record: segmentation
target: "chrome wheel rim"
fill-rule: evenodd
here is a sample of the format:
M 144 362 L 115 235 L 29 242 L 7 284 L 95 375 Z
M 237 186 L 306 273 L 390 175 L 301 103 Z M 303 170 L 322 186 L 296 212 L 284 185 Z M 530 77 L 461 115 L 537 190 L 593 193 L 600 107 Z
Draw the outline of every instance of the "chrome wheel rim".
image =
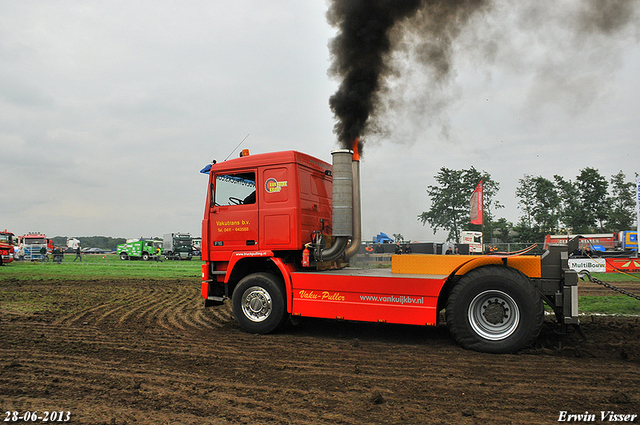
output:
M 502 291 L 496 290 L 488 290 L 477 295 L 469 305 L 468 314 L 469 323 L 475 332 L 483 338 L 494 341 L 502 340 L 513 334 L 519 325 L 520 317 L 520 312 L 518 306 L 511 296 Z
M 247 289 L 242 296 L 242 310 L 245 316 L 250 320 L 254 322 L 261 322 L 267 319 L 270 315 L 273 307 L 273 303 L 270 294 L 263 288 L 258 286 L 254 286 Z

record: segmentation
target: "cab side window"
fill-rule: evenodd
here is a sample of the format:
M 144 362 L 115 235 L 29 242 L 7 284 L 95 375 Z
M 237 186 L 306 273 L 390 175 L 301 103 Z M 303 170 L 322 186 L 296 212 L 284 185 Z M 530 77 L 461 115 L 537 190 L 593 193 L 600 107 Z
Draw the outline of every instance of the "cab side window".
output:
M 246 172 L 234 174 L 216 175 L 215 185 L 212 189 L 212 194 L 211 198 L 215 206 L 225 206 L 236 205 L 255 204 L 256 200 L 256 181 L 254 172 Z

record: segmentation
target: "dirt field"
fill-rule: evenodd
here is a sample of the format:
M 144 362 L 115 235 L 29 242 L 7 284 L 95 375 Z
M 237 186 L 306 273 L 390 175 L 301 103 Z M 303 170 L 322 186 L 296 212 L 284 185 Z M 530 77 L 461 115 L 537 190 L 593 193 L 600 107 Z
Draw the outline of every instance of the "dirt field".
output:
M 513 355 L 490 355 L 467 351 L 453 345 L 445 327 L 431 328 L 309 320 L 269 336 L 247 334 L 236 325 L 227 307 L 204 309 L 199 296 L 199 281 L 193 280 L 156 281 L 144 280 L 98 281 L 0 281 L 0 419 L 13 423 L 9 411 L 70 412 L 71 423 L 92 424 L 413 424 L 424 423 L 467 424 L 534 424 L 557 423 L 562 410 L 570 414 L 595 414 L 595 423 L 604 423 L 600 411 L 640 415 L 640 327 L 638 318 L 584 317 L 582 328 L 589 340 L 584 341 L 576 334 L 558 337 L 549 322 L 535 346 Z M 17 311 L 15 294 L 33 300 L 39 311 Z M 583 289 L 596 294 L 602 291 L 585 283 Z

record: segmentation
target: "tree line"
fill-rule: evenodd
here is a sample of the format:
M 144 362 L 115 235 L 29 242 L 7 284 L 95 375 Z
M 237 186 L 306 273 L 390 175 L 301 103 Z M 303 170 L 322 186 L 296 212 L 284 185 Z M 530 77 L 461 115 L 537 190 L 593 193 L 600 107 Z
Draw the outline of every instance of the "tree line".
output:
M 460 242 L 460 231 L 482 231 L 485 242 L 496 238 L 503 242 L 541 242 L 546 234 L 606 233 L 632 229 L 636 227 L 635 206 L 635 183 L 629 181 L 621 170 L 608 180 L 595 168 L 588 167 L 581 170 L 574 180 L 568 180 L 556 174 L 550 179 L 540 176 L 526 175 L 519 180 L 515 195 L 518 199 L 519 219 L 515 224 L 502 217 L 496 218 L 496 211 L 504 207 L 496 198 L 500 185 L 485 171 L 480 172 L 474 168 L 458 170 L 442 167 L 434 177 L 437 184 L 426 188 L 431 201 L 430 209 L 420 214 L 417 219 L 424 225 L 428 223 L 435 232 L 440 229 L 448 231 L 447 241 Z M 470 224 L 470 198 L 477 185 L 482 179 L 483 183 L 483 226 Z

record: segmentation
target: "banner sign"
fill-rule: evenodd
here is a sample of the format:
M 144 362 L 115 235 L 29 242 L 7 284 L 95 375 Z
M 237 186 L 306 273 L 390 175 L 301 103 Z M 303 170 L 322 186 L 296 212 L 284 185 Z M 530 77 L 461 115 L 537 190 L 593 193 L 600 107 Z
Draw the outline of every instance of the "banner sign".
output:
M 482 225 L 483 221 L 483 181 L 481 180 L 478 184 L 472 195 L 470 199 L 470 223 L 475 224 Z M 640 183 L 639 186 L 640 189 Z
M 640 272 L 640 258 L 607 258 L 606 260 L 607 268 L 606 272 L 613 272 L 620 271 L 636 273 Z
M 585 258 L 583 259 L 569 259 L 569 268 L 575 271 L 579 272 L 583 271 L 587 271 L 591 273 L 603 273 L 607 272 L 607 267 L 605 259 L 595 259 Z

